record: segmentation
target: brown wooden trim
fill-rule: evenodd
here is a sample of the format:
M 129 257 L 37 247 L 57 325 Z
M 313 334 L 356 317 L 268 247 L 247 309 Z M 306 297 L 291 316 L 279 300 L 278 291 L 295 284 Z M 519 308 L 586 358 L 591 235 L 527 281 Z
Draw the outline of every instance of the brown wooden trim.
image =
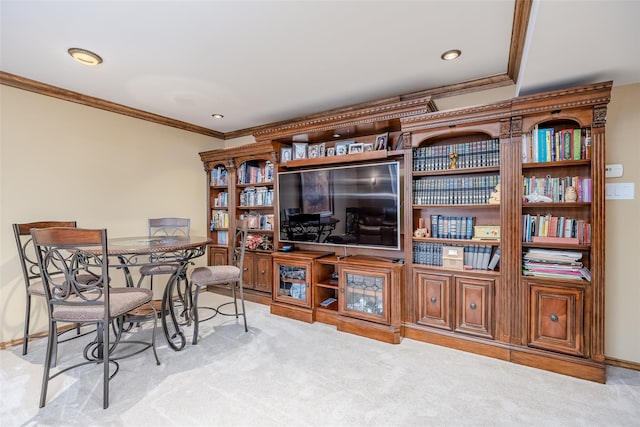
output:
M 520 69 L 528 26 L 533 0 L 516 0 L 515 4 L 510 47 L 507 74 L 514 83 L 517 83 Z
M 507 74 L 500 74 L 492 76 L 485 77 L 456 84 L 448 85 L 416 92 L 401 96 L 401 99 L 410 99 L 424 97 L 428 96 L 435 100 L 442 98 L 454 96 L 511 85 L 515 84 Z
M 53 86 L 8 73 L 0 71 L 0 84 L 75 103 L 131 117 L 196 133 L 220 139 L 225 139 L 225 134 L 220 132 L 187 123 L 122 105 Z
M 628 369 L 639 371 L 640 371 L 640 363 L 636 362 L 617 359 L 616 358 L 606 357 L 605 360 L 605 364 L 612 366 Z
M 25 340 L 23 338 L 19 338 L 4 343 L 0 343 L 0 350 L 2 350 L 16 346 L 21 346 Z M 33 342 L 35 340 L 44 338 L 46 339 L 48 335 L 48 331 L 42 331 L 36 333 L 30 334 L 29 342 Z M 64 326 L 58 327 L 58 334 L 68 331 L 72 329 L 75 329 L 75 325 L 66 325 Z

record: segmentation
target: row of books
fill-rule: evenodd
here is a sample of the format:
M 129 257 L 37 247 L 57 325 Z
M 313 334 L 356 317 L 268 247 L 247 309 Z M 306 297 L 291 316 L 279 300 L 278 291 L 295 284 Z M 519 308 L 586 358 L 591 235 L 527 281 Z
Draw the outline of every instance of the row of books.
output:
M 438 243 L 424 242 L 413 242 L 413 263 L 422 265 L 439 266 L 443 266 L 443 247 L 455 246 L 463 248 L 463 262 L 465 266 L 470 266 L 474 269 L 483 270 L 494 270 L 499 263 L 500 255 L 500 249 L 496 246 L 494 250 L 492 245 L 454 245 Z
M 228 173 L 227 169 L 223 166 L 215 166 L 211 171 L 211 186 L 222 186 L 228 184 Z
M 568 187 L 572 187 L 576 190 L 577 202 L 592 202 L 592 179 L 589 177 L 569 176 L 565 177 L 550 177 L 552 176 L 540 177 L 533 176 L 531 177 L 523 177 L 523 196 L 529 195 L 535 192 L 539 195 L 551 198 L 553 202 L 565 202 L 565 192 Z
M 552 250 L 532 248 L 523 253 L 523 275 L 531 276 L 566 279 L 567 278 L 591 280 L 591 275 L 589 269 L 585 267 L 581 261 L 582 257 L 582 253 L 575 251 L 568 251 Z
M 274 214 L 262 214 L 258 212 L 250 212 L 244 216 L 247 220 L 247 225 L 249 229 L 270 230 L 274 229 Z
M 227 207 L 228 205 L 228 193 L 226 192 L 219 192 L 213 200 L 214 207 Z
M 272 162 L 266 161 L 262 167 L 258 162 L 252 161 L 248 161 L 241 164 L 237 171 L 238 175 L 238 184 L 249 184 L 273 182 L 274 166 Z
M 441 215 L 430 215 L 431 231 L 431 237 L 437 238 L 458 239 L 471 239 L 473 236 L 473 226 L 475 221 L 475 217 L 461 217 Z
M 239 206 L 243 207 L 252 206 L 272 206 L 274 201 L 274 190 L 270 188 L 264 187 L 246 187 L 240 194 Z
M 221 230 L 216 232 L 217 236 L 217 244 L 219 245 L 223 245 L 225 246 L 229 244 L 228 235 L 228 231 L 224 230 Z
M 569 160 L 581 160 L 590 158 L 591 132 L 589 128 L 574 128 L 557 130 L 553 128 L 540 128 L 536 125 L 530 134 L 522 134 L 522 163 L 551 162 Z
M 412 182 L 413 192 L 413 204 L 418 205 L 429 205 L 452 204 L 464 205 L 471 204 L 487 204 L 491 195 L 500 179 L 499 175 L 488 175 L 486 176 L 450 177 L 423 177 Z
M 211 230 L 218 229 L 225 229 L 229 227 L 229 213 L 225 210 L 216 210 L 212 210 Z
M 457 156 L 455 163 L 457 168 L 469 168 L 489 166 L 498 166 L 500 161 L 500 144 L 498 139 L 487 140 L 441 146 L 432 146 L 418 147 L 413 149 L 413 171 L 421 171 L 444 170 L 451 168 L 452 160 L 450 155 L 454 152 Z
M 550 214 L 543 214 L 534 215 L 526 214 L 522 216 L 523 226 L 522 242 L 553 242 L 553 240 L 535 239 L 538 237 L 546 238 L 565 239 L 566 243 L 581 244 L 591 244 L 591 224 L 581 219 L 554 216 Z

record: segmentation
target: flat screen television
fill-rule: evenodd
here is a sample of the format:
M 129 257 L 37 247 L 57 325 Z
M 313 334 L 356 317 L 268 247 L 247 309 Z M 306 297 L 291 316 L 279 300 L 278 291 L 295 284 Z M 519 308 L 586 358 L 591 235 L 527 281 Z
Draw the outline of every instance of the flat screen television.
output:
M 280 211 L 279 238 L 281 242 L 366 247 L 400 250 L 400 165 L 398 161 L 330 167 L 308 170 L 290 171 L 278 173 L 278 204 Z

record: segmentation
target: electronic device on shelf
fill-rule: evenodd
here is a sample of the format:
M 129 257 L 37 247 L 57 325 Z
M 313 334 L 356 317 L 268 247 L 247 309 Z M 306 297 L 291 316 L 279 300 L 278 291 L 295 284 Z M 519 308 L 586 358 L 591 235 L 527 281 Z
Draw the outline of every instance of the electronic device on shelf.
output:
M 280 241 L 288 243 L 368 247 L 400 250 L 400 196 L 399 161 L 361 164 L 282 172 L 278 173 L 278 205 L 281 211 L 280 218 Z

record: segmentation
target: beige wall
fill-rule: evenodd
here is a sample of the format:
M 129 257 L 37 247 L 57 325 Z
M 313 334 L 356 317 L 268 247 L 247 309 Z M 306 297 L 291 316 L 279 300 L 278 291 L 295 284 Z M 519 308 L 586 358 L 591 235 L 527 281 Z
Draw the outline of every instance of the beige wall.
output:
M 146 217 L 170 215 L 191 217 L 194 223 L 193 233 L 206 233 L 206 184 L 198 152 L 222 147 L 222 142 L 214 139 L 0 86 L 1 107 L 0 174 L 0 234 L 1 238 L 0 267 L 0 343 L 21 337 L 24 298 L 10 223 L 56 218 L 77 220 L 82 227 L 109 227 L 111 235 L 129 235 L 144 232 Z M 607 201 L 606 286 L 606 355 L 611 358 L 640 363 L 640 317 L 637 313 L 640 303 L 640 231 L 640 227 L 629 225 L 637 223 L 640 212 L 639 192 L 640 180 L 640 84 L 614 88 L 607 116 L 607 163 L 622 163 L 625 169 L 623 178 L 610 179 L 606 182 L 635 182 L 635 200 Z M 225 146 L 232 147 L 253 142 L 252 136 L 225 141 Z M 50 184 L 54 178 L 66 193 L 44 190 L 44 183 Z M 69 192 L 70 182 L 74 182 L 75 191 Z M 42 326 L 42 312 L 37 322 Z M 483 96 L 478 101 L 487 102 Z
M 612 89 L 612 99 L 607 110 L 606 137 L 607 148 L 606 159 L 607 164 L 623 163 L 624 173 L 621 178 L 607 178 L 606 183 L 622 182 L 635 183 L 635 198 L 631 200 L 606 200 L 606 257 L 605 336 L 605 353 L 608 357 L 640 363 L 640 228 L 639 224 L 640 220 L 640 84 L 618 87 Z
M 198 152 L 222 147 L 222 141 L 213 138 L 112 113 L 0 85 L 0 326 L 0 344 L 22 337 L 25 298 L 11 223 L 45 220 L 76 220 L 81 227 L 107 228 L 110 237 L 147 234 L 147 217 L 175 216 L 192 218 L 192 235 L 205 235 L 207 231 L 206 204 L 206 178 Z M 40 302 L 33 317 L 34 331 L 45 329 L 45 306 Z M 205 256 L 196 261 L 205 265 Z

